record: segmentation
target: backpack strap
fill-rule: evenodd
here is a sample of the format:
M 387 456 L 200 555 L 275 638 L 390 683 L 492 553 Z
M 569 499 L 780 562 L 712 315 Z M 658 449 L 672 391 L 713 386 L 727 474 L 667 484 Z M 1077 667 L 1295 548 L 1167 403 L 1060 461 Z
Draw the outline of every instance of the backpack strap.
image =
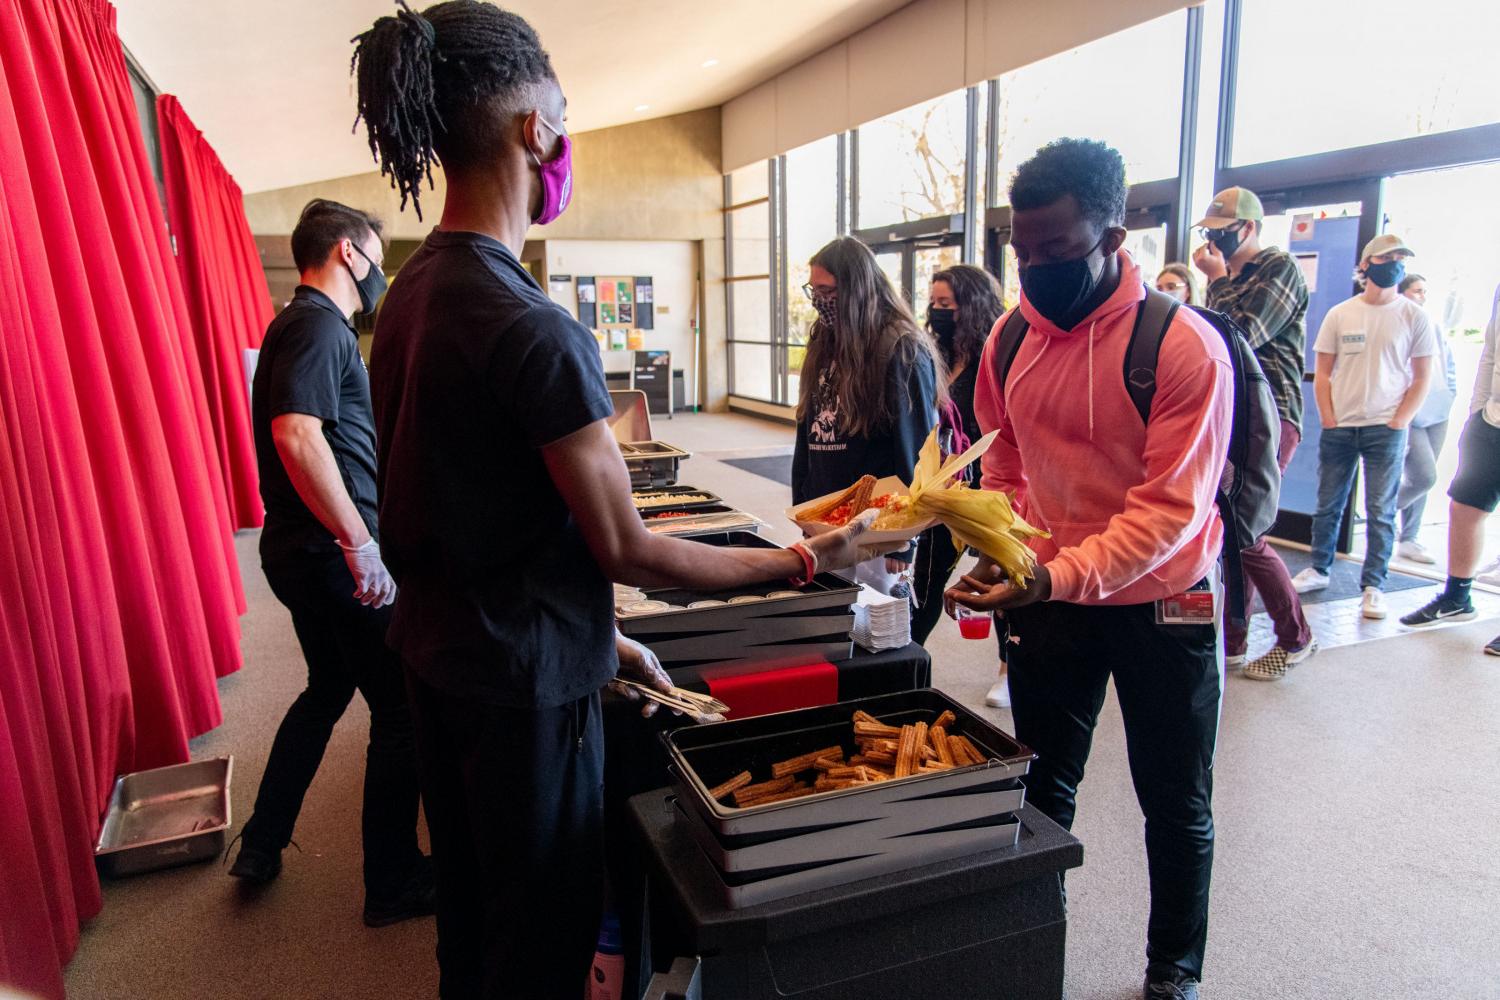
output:
M 1156 370 L 1161 345 L 1174 319 L 1180 303 L 1177 299 L 1147 287 L 1145 297 L 1138 309 L 1124 363 L 1124 377 L 1126 388 L 1143 422 L 1147 421 L 1156 388 Z
M 1030 328 L 1018 305 L 1007 316 L 1001 328 L 994 358 L 998 379 L 998 386 L 1003 399 L 1007 379 L 1024 337 Z

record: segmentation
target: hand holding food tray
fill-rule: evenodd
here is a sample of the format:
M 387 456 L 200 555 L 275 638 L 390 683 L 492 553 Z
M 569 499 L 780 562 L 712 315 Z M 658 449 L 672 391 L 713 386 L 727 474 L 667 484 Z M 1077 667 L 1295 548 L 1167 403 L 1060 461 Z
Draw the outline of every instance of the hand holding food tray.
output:
M 1015 514 L 1008 494 L 971 488 L 959 477 L 963 470 L 987 451 L 998 434 L 992 431 L 963 453 L 943 460 L 935 429 L 922 447 L 910 487 L 894 476 L 878 480 L 868 475 L 843 492 L 828 495 L 788 509 L 786 514 L 810 536 L 834 530 L 871 507 L 881 511 L 870 530 L 860 537 L 862 546 L 902 545 L 941 521 L 952 532 L 957 549 L 971 546 L 997 562 L 1011 580 L 1023 582 L 1031 577 L 1036 560 L 1025 542 L 1027 538 L 1047 536 Z

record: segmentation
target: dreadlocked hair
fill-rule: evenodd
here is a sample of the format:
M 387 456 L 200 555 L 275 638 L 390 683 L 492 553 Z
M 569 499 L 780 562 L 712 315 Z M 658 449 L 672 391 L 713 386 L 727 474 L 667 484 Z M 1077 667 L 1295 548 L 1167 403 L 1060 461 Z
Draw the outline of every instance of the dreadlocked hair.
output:
M 356 128 L 364 120 L 372 154 L 401 196 L 401 209 L 410 198 L 419 219 L 422 180 L 432 189 L 434 160 L 450 170 L 460 170 L 492 154 L 505 138 L 506 114 L 521 111 L 531 85 L 555 78 L 548 56 L 533 28 L 522 17 L 481 0 L 448 0 L 416 13 L 402 0 L 397 0 L 397 13 L 379 18 L 370 29 L 356 36 L 350 71 L 358 83 Z

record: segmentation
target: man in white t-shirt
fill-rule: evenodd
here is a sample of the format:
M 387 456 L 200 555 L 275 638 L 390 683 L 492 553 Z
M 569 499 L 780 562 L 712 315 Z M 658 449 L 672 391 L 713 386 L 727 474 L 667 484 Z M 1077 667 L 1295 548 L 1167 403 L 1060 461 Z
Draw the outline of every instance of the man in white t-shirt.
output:
M 1312 533 L 1312 565 L 1292 579 L 1299 594 L 1327 587 L 1334 556 L 1336 535 L 1359 466 L 1363 463 L 1367 525 L 1366 552 L 1361 577 L 1363 616 L 1376 619 L 1387 616 L 1382 591 L 1395 538 L 1395 507 L 1407 443 L 1407 428 L 1425 398 L 1431 380 L 1432 360 L 1439 350 L 1435 327 L 1420 306 L 1396 291 L 1412 251 L 1393 233 L 1371 239 L 1361 254 L 1360 269 L 1366 282 L 1362 292 L 1328 311 L 1314 345 L 1316 356 L 1315 391 L 1323 429 L 1319 445 L 1319 492 Z
M 1477 616 L 1470 592 L 1483 549 L 1485 521 L 1500 503 L 1500 288 L 1497 288 L 1470 405 L 1470 415 L 1459 441 L 1459 466 L 1448 493 L 1451 498 L 1449 529 L 1448 576 L 1444 590 L 1427 605 L 1401 618 L 1403 626 L 1424 627 L 1444 622 L 1469 620 Z M 1500 656 L 1500 635 L 1484 646 L 1485 653 Z

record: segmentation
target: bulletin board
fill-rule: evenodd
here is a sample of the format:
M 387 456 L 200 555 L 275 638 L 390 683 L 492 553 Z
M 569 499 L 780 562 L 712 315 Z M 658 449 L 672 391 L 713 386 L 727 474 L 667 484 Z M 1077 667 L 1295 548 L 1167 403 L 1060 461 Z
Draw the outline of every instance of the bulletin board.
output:
M 576 289 L 578 308 L 578 319 L 581 324 L 592 329 L 597 327 L 596 303 L 597 291 L 594 277 L 578 276 L 576 284 Z
M 601 329 L 630 329 L 636 327 L 636 297 L 635 278 L 627 276 L 599 276 L 595 279 L 597 287 L 597 327 Z

